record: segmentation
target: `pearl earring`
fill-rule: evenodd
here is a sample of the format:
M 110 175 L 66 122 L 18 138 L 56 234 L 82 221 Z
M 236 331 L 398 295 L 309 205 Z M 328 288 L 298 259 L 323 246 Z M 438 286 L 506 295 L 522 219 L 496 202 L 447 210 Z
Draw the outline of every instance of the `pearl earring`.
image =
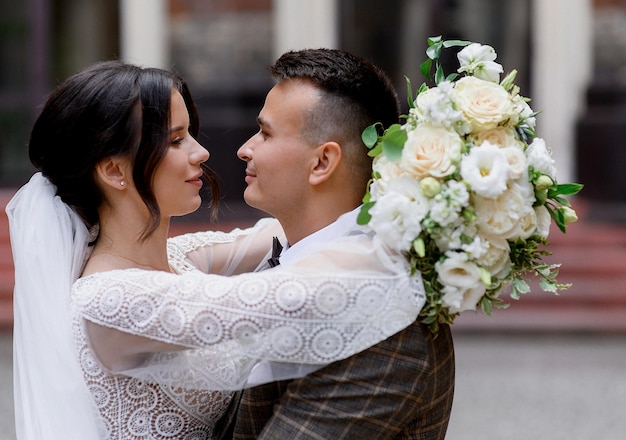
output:
M 121 181 L 120 184 L 120 186 L 123 186 L 121 187 L 125 186 L 125 181 Z

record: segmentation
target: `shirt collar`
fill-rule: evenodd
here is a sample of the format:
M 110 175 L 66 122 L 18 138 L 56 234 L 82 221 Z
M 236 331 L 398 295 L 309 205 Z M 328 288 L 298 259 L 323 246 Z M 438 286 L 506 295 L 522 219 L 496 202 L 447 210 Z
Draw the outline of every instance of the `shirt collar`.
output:
M 280 257 L 280 264 L 285 266 L 302 255 L 306 254 L 311 247 L 318 244 L 332 241 L 340 237 L 356 233 L 362 233 L 365 229 L 357 224 L 357 217 L 362 206 L 339 216 L 334 222 L 302 239 L 293 245 L 286 248 L 282 253 Z

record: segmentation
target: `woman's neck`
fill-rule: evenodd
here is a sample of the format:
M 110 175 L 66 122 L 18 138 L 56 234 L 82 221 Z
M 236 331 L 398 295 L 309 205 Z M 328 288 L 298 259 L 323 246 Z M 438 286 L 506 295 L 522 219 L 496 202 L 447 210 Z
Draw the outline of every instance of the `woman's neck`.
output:
M 167 256 L 167 239 L 169 227 L 169 221 L 163 220 L 156 230 L 143 239 L 141 238 L 145 227 L 145 222 L 122 221 L 114 218 L 108 218 L 101 222 L 99 235 L 85 268 L 84 274 L 101 271 L 109 270 L 135 268 L 150 270 L 172 271 Z

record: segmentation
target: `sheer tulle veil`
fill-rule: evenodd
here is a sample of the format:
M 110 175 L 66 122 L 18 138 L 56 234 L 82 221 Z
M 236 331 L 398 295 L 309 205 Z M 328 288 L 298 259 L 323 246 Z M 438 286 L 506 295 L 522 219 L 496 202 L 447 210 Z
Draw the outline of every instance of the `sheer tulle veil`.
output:
M 17 439 L 22 440 L 94 439 L 102 437 L 88 389 L 83 379 L 73 339 L 70 297 L 72 284 L 79 276 L 86 258 L 89 233 L 79 216 L 56 195 L 56 188 L 41 173 L 37 173 L 15 195 L 6 207 L 10 228 L 10 236 L 15 269 L 14 310 L 14 391 Z

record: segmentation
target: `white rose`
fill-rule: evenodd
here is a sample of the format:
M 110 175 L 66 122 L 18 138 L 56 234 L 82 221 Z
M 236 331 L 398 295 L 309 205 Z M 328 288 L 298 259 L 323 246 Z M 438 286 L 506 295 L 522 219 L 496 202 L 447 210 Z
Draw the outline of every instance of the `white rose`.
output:
M 498 84 L 472 77 L 464 77 L 457 81 L 455 88 L 455 101 L 458 107 L 470 122 L 474 131 L 478 131 L 492 129 L 509 120 L 515 115 L 515 110 L 510 96 L 506 90 Z
M 463 142 L 461 138 L 455 131 L 441 127 L 436 127 L 425 124 L 418 126 L 408 133 L 408 138 L 404 146 L 399 167 L 419 179 L 429 176 L 439 178 L 447 176 L 456 171 L 457 164 L 460 159 Z
M 476 307 L 486 291 L 486 287 L 482 283 L 474 287 L 466 289 L 450 286 L 445 286 L 442 290 L 443 295 L 442 299 L 443 305 L 447 307 L 450 313 L 460 313 L 467 310 L 476 310 Z
M 536 235 L 547 239 L 550 231 L 551 222 L 551 218 L 547 208 L 543 205 L 535 207 L 535 211 L 537 222 Z
M 556 167 L 549 151 L 547 148 L 544 140 L 540 138 L 535 138 L 525 151 L 528 165 L 533 167 L 535 170 L 547 175 L 555 181 L 556 176 Z
M 461 176 L 469 183 L 472 190 L 477 194 L 483 197 L 490 198 L 495 198 L 501 194 L 507 187 L 507 182 L 509 174 L 509 165 L 506 157 L 502 150 L 488 142 L 484 142 L 481 146 L 472 148 L 469 153 L 462 158 L 461 165 Z
M 371 219 L 368 223 L 370 227 L 379 236 L 382 241 L 392 248 L 401 251 L 408 251 L 421 231 L 421 222 L 428 211 L 428 200 L 421 193 L 420 187 L 418 182 L 408 177 L 399 177 L 388 182 L 385 193 L 377 200 L 375 205 L 370 210 Z

